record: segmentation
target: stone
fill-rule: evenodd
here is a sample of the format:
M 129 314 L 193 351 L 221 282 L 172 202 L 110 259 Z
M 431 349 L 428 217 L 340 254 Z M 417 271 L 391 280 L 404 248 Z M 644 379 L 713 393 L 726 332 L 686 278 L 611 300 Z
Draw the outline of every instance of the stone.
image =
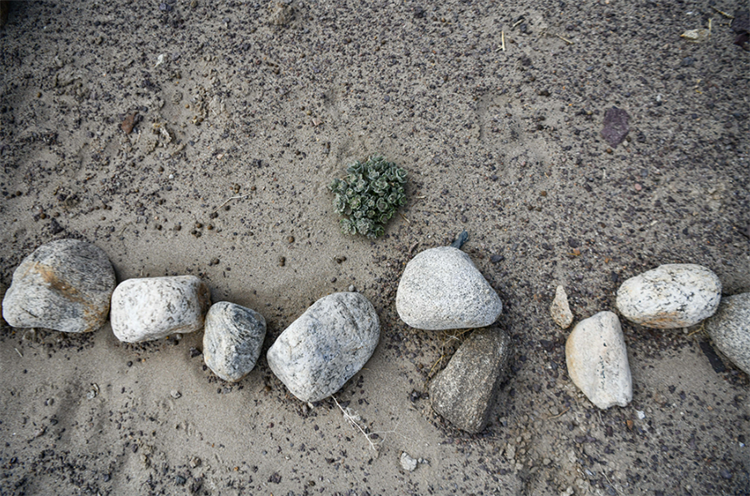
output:
M 715 273 L 703 266 L 692 264 L 667 264 L 643 273 L 624 282 L 617 291 L 616 305 L 621 314 L 628 320 L 647 327 L 664 329 L 690 327 L 715 314 L 721 298 L 722 285 Z
M 173 276 L 169 277 L 139 278 L 126 280 L 119 284 L 112 295 L 111 324 L 115 336 L 121 341 L 132 343 L 159 339 L 175 333 L 188 333 L 196 331 L 203 327 L 205 315 L 210 305 L 210 291 L 197 276 Z
M 723 298 L 716 314 L 706 322 L 706 329 L 716 347 L 739 368 L 750 376 L 750 292 Z
M 632 381 L 625 342 L 618 317 L 612 312 L 604 311 L 578 323 L 569 336 L 566 343 L 566 359 L 569 376 L 579 389 L 600 409 L 606 409 L 614 405 L 625 406 L 632 400 Z
M 409 326 L 425 330 L 440 330 L 485 327 L 494 323 L 502 312 L 502 303 L 498 295 L 475 266 L 468 255 L 459 249 L 450 246 L 427 249 L 419 254 L 407 264 L 398 286 L 396 298 L 396 308 L 401 319 Z
M 380 325 L 376 311 L 368 299 L 360 293 L 342 292 L 329 295 L 318 300 L 287 328 L 281 334 L 267 352 L 267 361 L 274 374 L 283 382 L 293 395 L 305 402 L 319 401 L 335 393 L 355 374 L 360 370 L 373 354 L 380 338 Z
M 406 452 L 402 452 L 400 459 L 400 463 L 402 468 L 406 471 L 410 472 L 414 471 L 417 467 L 418 460 L 412 457 Z
M 430 396 L 433 410 L 458 428 L 470 433 L 480 433 L 486 426 L 498 391 L 507 374 L 510 352 L 510 338 L 506 332 L 497 328 L 488 328 L 475 331 L 458 349 L 445 368 L 435 378 L 430 385 Z
M 110 299 L 117 282 L 112 264 L 103 250 L 88 242 L 71 239 L 60 239 L 42 245 L 24 259 L 14 272 L 10 288 L 6 291 L 3 301 L 3 318 L 13 327 L 38 327 L 73 333 L 82 333 L 96 331 L 105 325 L 110 308 Z
M 551 317 L 555 323 L 563 329 L 567 329 L 572 323 L 574 318 L 569 306 L 567 295 L 563 286 L 559 284 L 556 289 L 556 294 L 550 308 Z
M 253 369 L 261 352 L 262 345 L 266 334 L 266 323 L 264 317 L 259 313 L 251 309 L 229 302 L 219 302 L 211 306 L 205 318 L 204 328 L 203 349 L 205 363 L 215 374 L 227 381 L 234 382 L 238 381 Z

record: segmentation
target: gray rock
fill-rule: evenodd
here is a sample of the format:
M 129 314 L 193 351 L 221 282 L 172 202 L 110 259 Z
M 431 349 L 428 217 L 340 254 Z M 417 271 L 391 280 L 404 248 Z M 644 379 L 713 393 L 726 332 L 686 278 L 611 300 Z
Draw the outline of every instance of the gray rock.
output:
M 430 385 L 430 396 L 433 410 L 460 429 L 472 433 L 481 432 L 486 426 L 497 392 L 507 373 L 510 351 L 510 339 L 504 330 L 494 328 L 476 330 L 458 349 L 444 370 L 437 375 Z
M 111 322 L 113 332 L 119 340 L 131 343 L 159 339 L 175 333 L 190 333 L 203 328 L 205 314 L 210 305 L 210 291 L 200 279 L 194 276 L 174 276 L 137 279 L 130 279 L 119 284 L 112 295 Z
M 70 239 L 61 239 L 42 245 L 22 261 L 13 274 L 12 283 L 3 300 L 3 316 L 10 325 L 16 327 L 39 327 L 74 333 L 91 332 L 99 329 L 106 323 L 111 297 L 116 284 L 115 272 L 105 252 L 91 243 Z
M 692 326 L 713 315 L 720 303 L 722 285 L 715 273 L 703 266 L 692 264 L 666 264 L 627 280 L 618 289 L 616 305 L 621 314 L 629 320 L 647 327 L 666 329 Z
M 239 380 L 253 369 L 260 354 L 262 345 L 266 334 L 266 323 L 264 317 L 259 313 L 251 309 L 229 302 L 219 302 L 211 306 L 205 318 L 203 345 L 203 352 L 206 365 L 217 375 L 226 381 L 235 382 Z
M 556 289 L 556 293 L 555 298 L 551 304 L 550 311 L 553 321 L 563 329 L 567 329 L 573 322 L 573 315 L 569 307 L 567 295 L 563 286 L 559 284 Z
M 750 376 L 750 292 L 723 298 L 716 314 L 706 322 L 706 329 L 717 348 L 739 368 Z
M 605 311 L 584 320 L 575 326 L 566 343 L 566 360 L 569 375 L 578 388 L 601 410 L 614 405 L 625 406 L 632 400 L 632 381 L 624 338 L 618 317 L 613 312 Z
M 450 246 L 428 249 L 418 254 L 407 265 L 399 283 L 396 299 L 396 308 L 401 319 L 408 325 L 417 329 L 438 330 L 483 327 L 493 324 L 502 312 L 502 303 L 498 295 L 474 265 L 469 256 L 459 249 Z
M 268 364 L 273 372 L 298 399 L 308 402 L 316 402 L 334 394 L 355 374 L 362 368 L 374 351 L 379 341 L 380 327 L 376 311 L 367 298 L 359 293 L 335 293 L 319 299 L 282 333 L 268 351 L 267 356 Z

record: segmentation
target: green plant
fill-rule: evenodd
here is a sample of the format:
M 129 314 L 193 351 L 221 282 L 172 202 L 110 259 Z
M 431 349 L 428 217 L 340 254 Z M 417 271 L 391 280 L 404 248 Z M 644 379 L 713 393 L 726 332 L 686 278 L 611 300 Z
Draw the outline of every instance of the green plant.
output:
M 363 162 L 356 162 L 348 167 L 346 177 L 342 179 L 336 178 L 328 188 L 335 194 L 333 202 L 334 210 L 344 217 L 340 222 L 342 230 L 345 234 L 361 234 L 373 239 L 384 234 L 384 226 L 393 216 L 399 207 L 406 202 L 404 188 L 407 172 L 393 163 L 387 162 L 382 156 L 374 156 Z

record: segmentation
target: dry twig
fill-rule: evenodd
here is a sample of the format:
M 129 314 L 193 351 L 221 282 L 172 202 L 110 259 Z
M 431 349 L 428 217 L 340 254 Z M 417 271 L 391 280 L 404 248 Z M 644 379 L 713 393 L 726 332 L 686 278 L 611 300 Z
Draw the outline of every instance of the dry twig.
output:
M 733 16 L 718 9 L 712 6 L 711 7 L 712 9 L 723 16 L 729 19 L 734 19 L 734 16 Z
M 219 209 L 221 208 L 228 203 L 233 200 L 242 199 L 244 199 L 250 196 L 249 194 L 247 195 L 242 195 L 234 196 L 229 198 L 225 201 L 218 207 Z

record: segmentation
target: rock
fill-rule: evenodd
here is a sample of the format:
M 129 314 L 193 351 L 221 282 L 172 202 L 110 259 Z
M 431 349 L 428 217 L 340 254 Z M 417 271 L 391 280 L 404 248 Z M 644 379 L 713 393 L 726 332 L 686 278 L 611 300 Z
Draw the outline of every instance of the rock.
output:
M 618 317 L 613 312 L 605 311 L 584 320 L 576 325 L 566 342 L 566 357 L 568 374 L 579 389 L 601 410 L 614 405 L 625 406 L 632 400 L 632 381 L 624 338 Z
M 13 274 L 12 282 L 3 299 L 3 316 L 10 325 L 16 327 L 39 327 L 74 333 L 90 332 L 100 329 L 106 322 L 112 294 L 116 284 L 115 272 L 105 252 L 91 243 L 72 239 L 61 239 L 42 245 L 22 261 Z
M 433 410 L 460 429 L 472 433 L 479 433 L 485 428 L 499 387 L 506 377 L 510 353 L 510 339 L 504 330 L 494 328 L 476 330 L 458 349 L 444 370 L 437 375 L 430 385 L 430 396 Z
M 601 134 L 610 146 L 615 147 L 621 143 L 625 138 L 629 131 L 628 123 L 629 117 L 628 113 L 624 110 L 616 107 L 611 108 L 606 110 L 604 118 L 603 127 Z
M 408 325 L 415 328 L 427 330 L 440 330 L 483 327 L 493 324 L 502 312 L 502 302 L 497 294 L 474 265 L 468 255 L 459 249 L 449 246 L 429 249 L 418 254 L 407 265 L 399 283 L 396 299 L 396 308 L 401 319 Z
M 400 459 L 400 463 L 402 468 L 407 471 L 411 472 L 415 470 L 418 462 L 417 459 L 413 458 L 405 452 L 402 452 Z
M 204 316 L 210 305 L 210 291 L 200 279 L 194 276 L 174 276 L 137 279 L 129 279 L 118 285 L 112 296 L 111 323 L 113 332 L 119 340 L 131 343 L 159 339 L 175 333 L 189 333 L 201 329 L 204 323 Z
M 550 311 L 553 321 L 563 329 L 567 329 L 573 322 L 573 316 L 568 303 L 567 295 L 563 286 L 559 284 L 556 289 L 556 294 L 551 306 Z
M 739 368 L 750 376 L 750 292 L 723 298 L 719 308 L 713 317 L 706 322 L 706 329 L 716 347 Z
M 282 333 L 268 351 L 267 356 L 269 367 L 296 397 L 305 402 L 319 401 L 335 393 L 355 374 L 362 368 L 374 351 L 379 341 L 380 327 L 376 311 L 367 298 L 360 293 L 333 293 L 318 300 Z
M 629 320 L 647 327 L 666 329 L 688 327 L 698 323 L 714 314 L 720 302 L 722 286 L 720 281 L 714 272 L 702 266 L 693 264 L 667 264 L 627 280 L 620 287 L 617 293 L 616 305 L 621 314 Z
M 258 359 L 266 332 L 266 323 L 263 316 L 251 309 L 229 302 L 219 302 L 211 306 L 206 316 L 204 325 L 203 352 L 206 365 L 217 375 L 226 381 L 235 382 L 239 380 L 253 369 Z

